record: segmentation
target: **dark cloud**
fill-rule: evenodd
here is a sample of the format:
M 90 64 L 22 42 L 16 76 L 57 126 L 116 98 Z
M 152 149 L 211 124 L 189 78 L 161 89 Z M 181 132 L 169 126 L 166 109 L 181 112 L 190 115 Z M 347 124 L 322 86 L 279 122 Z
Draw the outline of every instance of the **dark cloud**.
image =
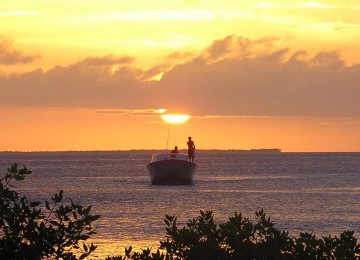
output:
M 339 68 L 344 67 L 344 62 L 345 61 L 341 60 L 340 55 L 338 52 L 320 52 L 314 57 L 310 60 L 311 64 L 318 66 L 334 66 Z
M 66 67 L 58 66 L 46 72 L 39 70 L 23 74 L 15 74 L 0 79 L 0 87 L 2 94 L 0 98 L 3 104 L 7 106 L 46 106 L 73 107 L 116 108 L 136 108 L 141 103 L 146 102 L 146 98 L 149 94 L 146 87 L 151 83 L 144 83 L 138 80 L 138 76 L 143 72 L 132 70 L 128 67 L 118 68 L 113 72 L 110 68 L 106 69 L 78 63 Z
M 234 41 L 234 37 L 235 36 L 232 35 L 228 36 L 224 39 L 214 41 L 214 42 L 207 50 L 208 53 L 210 58 L 216 59 L 225 55 L 230 51 Z
M 156 109 L 132 109 L 134 110 L 128 109 L 114 109 L 108 110 L 110 109 L 102 109 L 104 110 L 100 110 L 96 111 L 96 113 L 101 114 L 125 114 L 140 115 L 144 116 L 149 115 L 159 114 L 158 110 Z
M 0 64 L 6 65 L 10 65 L 20 63 L 27 64 L 25 63 L 30 63 L 40 58 L 40 56 L 39 55 L 35 55 L 31 56 L 30 55 L 26 55 L 19 51 L 11 49 L 12 41 L 9 40 L 0 36 Z
M 360 97 L 360 87 L 358 83 L 360 79 L 359 66 L 346 67 L 338 52 L 322 52 L 312 57 L 307 57 L 306 51 L 300 50 L 292 54 L 288 48 L 276 48 L 278 39 L 274 38 L 264 38 L 252 41 L 243 37 L 229 36 L 224 39 L 216 41 L 206 52 L 211 54 L 201 59 L 197 59 L 175 67 L 165 75 L 160 83 L 163 92 L 171 100 L 174 107 L 185 105 L 189 110 L 207 114 L 288 116 L 360 116 L 360 106 L 357 101 Z M 181 93 L 176 93 L 166 87 L 171 85 L 175 89 L 182 89 Z M 214 61 L 214 57 L 221 58 Z
M 231 57 L 233 58 L 246 59 L 257 57 L 261 55 L 265 57 L 273 54 L 274 51 L 277 50 L 276 46 L 279 39 L 274 37 L 264 37 L 259 39 L 253 40 L 248 38 L 235 35 L 230 35 L 224 38 L 214 41 L 206 50 L 203 55 L 207 60 L 212 62 Z
M 79 64 L 83 64 L 91 66 L 98 66 L 115 65 L 119 65 L 125 64 L 129 65 L 130 64 L 135 60 L 131 57 L 126 56 L 124 57 L 116 57 L 112 55 L 108 55 L 104 57 L 89 57 L 79 62 Z
M 166 55 L 166 59 L 171 61 L 172 60 L 186 59 L 194 56 L 194 54 L 189 52 L 175 52 L 171 54 L 167 56 Z
M 277 47 L 277 39 L 267 38 L 253 40 L 242 37 L 230 36 L 217 41 L 199 56 L 174 67 L 166 72 L 160 81 L 147 81 L 143 80 L 161 72 L 162 64 L 147 71 L 135 69 L 131 66 L 132 59 L 127 57 L 117 58 L 113 56 L 87 58 L 75 64 L 65 67 L 58 66 L 46 72 L 39 70 L 23 74 L 0 77 L 0 101 L 3 106 L 56 106 L 91 107 L 116 111 L 132 109 L 163 108 L 188 112 L 193 115 L 263 116 L 360 116 L 360 65 L 346 66 L 338 52 L 322 52 L 312 57 L 302 50 L 293 52 L 285 47 Z

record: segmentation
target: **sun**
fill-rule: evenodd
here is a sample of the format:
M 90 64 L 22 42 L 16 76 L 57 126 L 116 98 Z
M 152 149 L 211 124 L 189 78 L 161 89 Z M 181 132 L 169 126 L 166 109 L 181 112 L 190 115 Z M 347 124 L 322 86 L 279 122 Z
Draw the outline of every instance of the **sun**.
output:
M 190 117 L 189 115 L 179 114 L 165 114 L 161 115 L 161 118 L 168 123 L 176 124 L 180 124 L 185 122 L 186 121 L 190 119 Z

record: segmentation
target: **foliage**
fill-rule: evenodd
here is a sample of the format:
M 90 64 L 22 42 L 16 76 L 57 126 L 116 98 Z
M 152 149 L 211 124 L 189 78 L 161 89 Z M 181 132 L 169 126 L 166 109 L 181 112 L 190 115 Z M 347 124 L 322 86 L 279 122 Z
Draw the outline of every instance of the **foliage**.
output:
M 0 259 L 83 259 L 90 255 L 96 248 L 93 244 L 87 245 L 84 243 L 95 231 L 91 224 L 101 216 L 90 214 L 91 206 L 85 207 L 71 201 L 70 205 L 66 205 L 62 204 L 63 196 L 62 190 L 52 198 L 50 203 L 46 200 L 45 207 L 40 207 L 42 203 L 35 201 L 29 201 L 25 196 L 21 197 L 12 187 L 10 182 L 13 180 L 24 180 L 26 175 L 32 173 L 24 165 L 23 169 L 18 169 L 18 164 L 13 164 L 8 170 L 4 178 L 0 180 Z M 82 246 L 79 245 L 83 242 Z
M 346 231 L 340 234 L 340 238 L 331 236 L 319 238 L 310 233 L 300 233 L 299 237 L 290 237 L 288 232 L 279 230 L 274 227 L 274 223 L 270 219 L 263 210 L 255 212 L 256 222 L 253 224 L 250 220 L 237 213 L 226 222 L 219 225 L 215 223 L 212 211 L 200 211 L 200 215 L 196 218 L 189 220 L 185 227 L 179 228 L 177 225 L 177 217 L 166 215 L 165 221 L 167 234 L 164 241 L 160 241 L 160 248 L 164 253 L 158 251 L 152 254 L 149 248 L 140 252 L 132 252 L 132 247 L 127 248 L 124 256 L 109 257 L 105 260 L 128 260 L 133 259 L 140 260 L 144 259 L 148 260 L 152 259 L 157 260 L 178 260 L 182 259 L 191 260 L 206 260 L 211 259 L 215 260 L 270 259 L 302 259 L 360 259 L 360 245 L 358 244 L 353 231 Z
M 318 238 L 313 233 L 300 233 L 298 237 L 290 237 L 288 232 L 276 229 L 274 224 L 264 211 L 255 212 L 255 223 L 237 213 L 224 223 L 216 224 L 212 211 L 201 211 L 199 216 L 189 220 L 184 227 L 177 227 L 177 216 L 165 215 L 166 235 L 156 252 L 148 248 L 136 253 L 131 246 L 125 249 L 125 255 L 109 256 L 106 260 L 206 260 L 210 259 L 214 260 L 271 259 L 360 259 L 360 245 L 354 235 L 354 231 L 345 231 L 338 236 L 330 236 Z M 70 205 L 62 205 L 63 191 L 61 191 L 42 207 L 40 202 L 28 201 L 26 197 L 20 197 L 10 184 L 11 180 L 22 180 L 31 172 L 25 167 L 19 170 L 17 164 L 13 164 L 4 178 L 0 180 L 0 259 L 85 259 L 97 248 L 93 244 L 85 245 L 86 241 L 95 231 L 91 224 L 100 216 L 90 214 L 91 206 L 85 207 L 70 200 Z
M 125 254 L 126 255 L 122 256 L 121 255 L 117 256 L 108 257 L 104 260 L 161 260 L 170 259 L 165 253 L 161 253 L 159 249 L 154 253 L 151 252 L 151 248 L 144 249 L 143 248 L 141 252 L 134 252 L 132 248 L 132 246 L 128 247 L 130 248 L 125 248 Z

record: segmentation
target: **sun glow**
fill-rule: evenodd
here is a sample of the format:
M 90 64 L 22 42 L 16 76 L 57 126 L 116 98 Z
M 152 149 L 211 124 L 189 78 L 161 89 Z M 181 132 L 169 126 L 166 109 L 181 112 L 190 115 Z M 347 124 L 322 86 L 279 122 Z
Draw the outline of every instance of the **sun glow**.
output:
M 168 109 L 159 108 L 161 109 L 157 109 L 157 112 L 161 114 L 165 113 L 167 110 Z
M 165 121 L 169 123 L 178 124 L 183 123 L 189 119 L 190 117 L 189 115 L 173 114 L 165 114 L 160 117 Z

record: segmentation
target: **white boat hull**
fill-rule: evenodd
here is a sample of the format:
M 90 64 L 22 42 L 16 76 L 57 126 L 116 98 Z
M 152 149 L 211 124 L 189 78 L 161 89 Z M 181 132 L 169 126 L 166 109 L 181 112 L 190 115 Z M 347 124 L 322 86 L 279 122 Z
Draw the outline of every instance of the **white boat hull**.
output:
M 157 161 L 152 162 L 147 165 L 149 172 L 152 184 L 161 185 L 181 185 L 192 184 L 194 175 L 196 168 L 196 164 L 189 161 L 179 160 L 174 159 L 165 160 Z

